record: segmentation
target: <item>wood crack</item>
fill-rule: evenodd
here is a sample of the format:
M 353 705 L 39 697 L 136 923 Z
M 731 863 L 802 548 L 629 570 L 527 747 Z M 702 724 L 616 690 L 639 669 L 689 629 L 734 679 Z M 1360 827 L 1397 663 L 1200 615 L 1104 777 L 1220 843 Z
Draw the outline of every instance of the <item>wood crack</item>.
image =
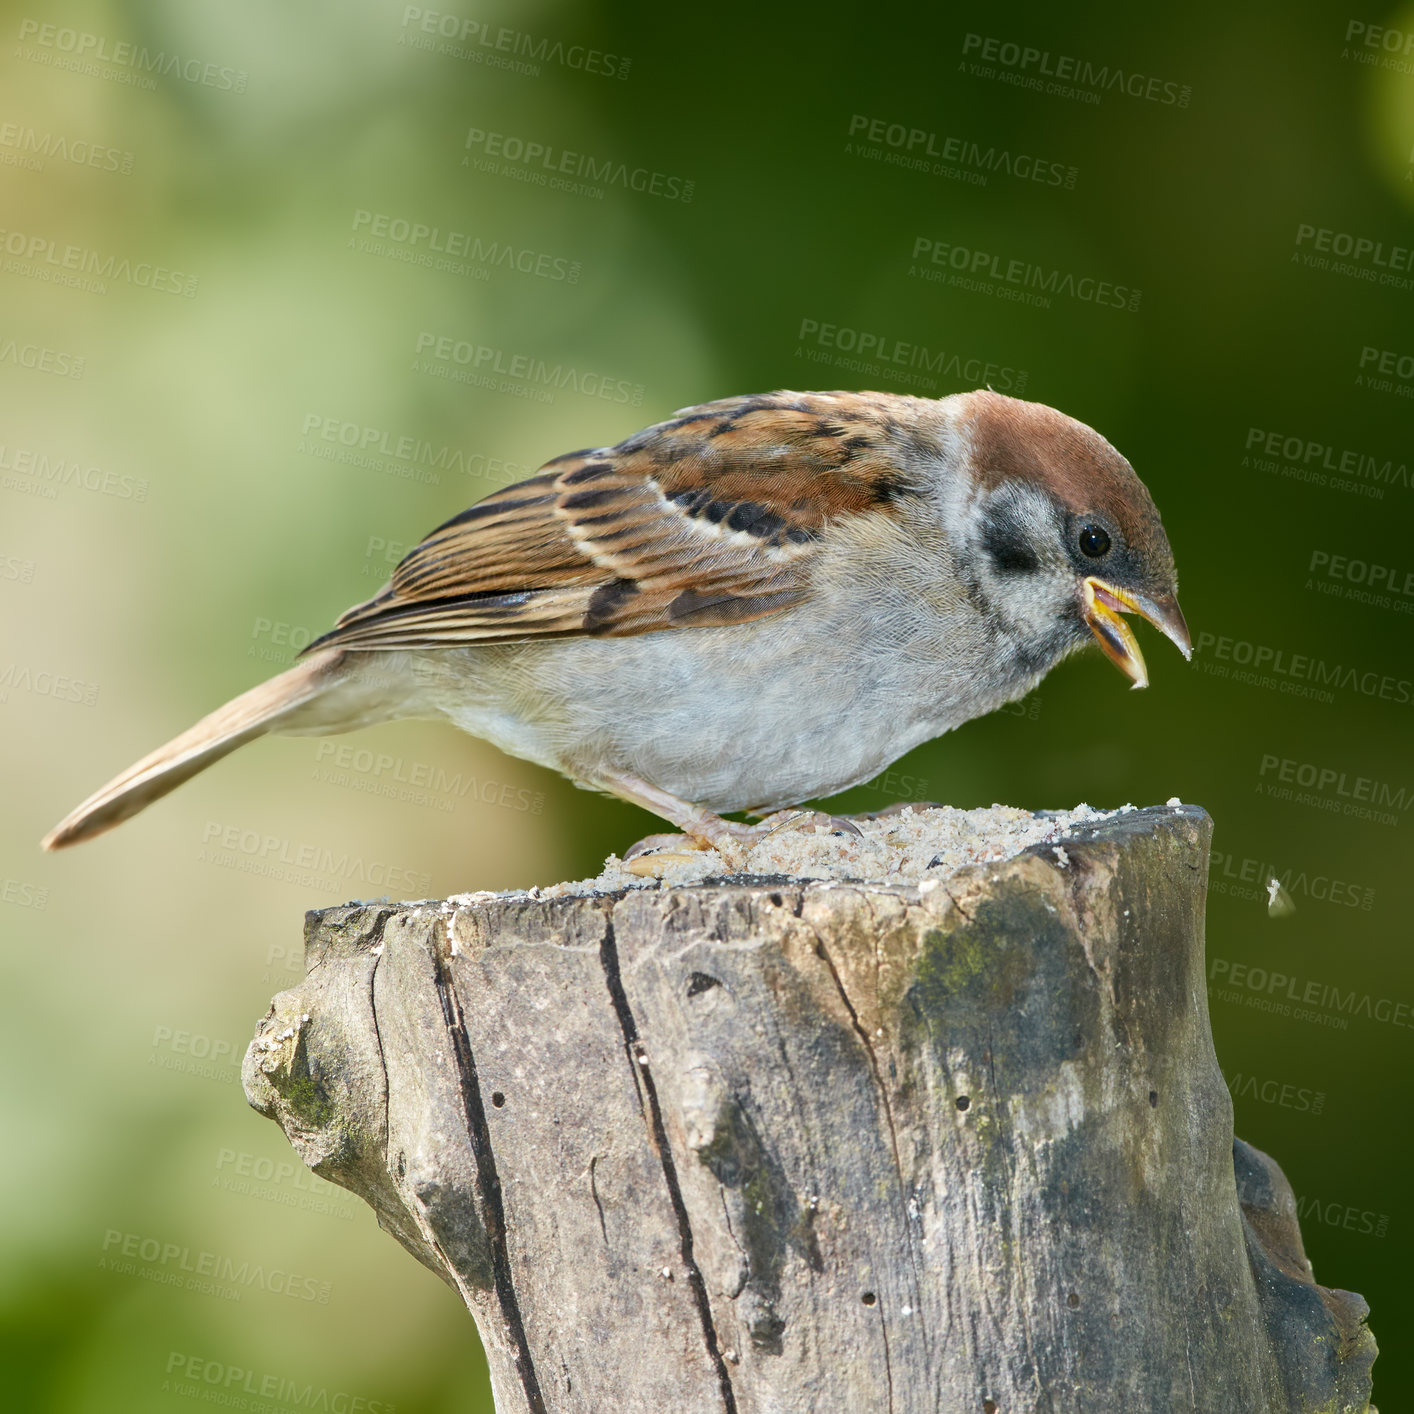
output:
M 887 1392 L 887 1404 L 888 1414 L 893 1414 L 894 1404 L 894 1396 L 890 1354 L 887 1330 L 887 1320 L 881 1311 L 881 1325 Z
M 495 1290 L 513 1350 L 514 1363 L 531 1414 L 547 1414 L 547 1408 L 531 1354 L 510 1265 L 502 1190 L 496 1167 L 475 1062 L 458 999 L 450 975 L 449 962 L 435 936 L 431 950 L 434 966 L 436 988 L 446 1030 L 451 1042 L 461 1097 L 483 1202 L 483 1218 L 491 1252 Z
M 726 1200 L 726 1187 L 719 1183 L 718 1191 L 727 1232 L 741 1259 L 738 1282 L 734 1290 L 727 1292 L 730 1299 L 735 1300 L 745 1288 L 751 1277 L 750 1259 L 748 1254 L 737 1237 L 732 1224 L 730 1213 Z
M 944 886 L 944 892 L 953 905 L 964 918 L 971 922 L 975 921 L 970 911 L 963 906 L 950 889 Z
M 373 1038 L 378 1050 L 379 1068 L 383 1078 L 381 1101 L 381 1111 L 384 1117 L 383 1148 L 384 1169 L 390 1173 L 394 1172 L 389 1150 L 392 1128 L 389 1118 L 391 1102 L 387 1073 L 386 1053 L 381 1032 L 375 997 L 376 975 L 383 956 L 384 935 L 390 914 L 384 914 L 378 920 L 370 952 L 373 958 L 373 965 L 369 973 L 367 994 L 369 1015 L 371 1019 Z
M 595 1171 L 599 1156 L 595 1155 L 591 1157 L 589 1168 L 589 1179 L 591 1194 L 598 1214 L 601 1231 L 606 1248 L 609 1246 L 604 1208 L 598 1193 L 595 1175 Z
M 682 1259 L 701 1323 L 707 1353 L 715 1369 L 726 1414 L 737 1414 L 738 1407 L 728 1368 L 715 1327 L 704 1279 L 696 1261 L 691 1226 L 662 1116 L 661 1107 L 647 1057 L 622 981 L 612 918 L 606 913 L 600 957 L 610 998 L 623 1035 L 626 1054 L 646 1105 L 646 1114 L 654 1147 L 659 1157 L 679 1233 Z

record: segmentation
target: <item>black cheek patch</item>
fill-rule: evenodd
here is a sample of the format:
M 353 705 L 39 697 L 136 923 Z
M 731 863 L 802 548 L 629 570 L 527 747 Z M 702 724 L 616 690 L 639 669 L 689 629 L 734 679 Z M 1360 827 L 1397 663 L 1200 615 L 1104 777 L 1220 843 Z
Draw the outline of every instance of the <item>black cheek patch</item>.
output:
M 1009 521 L 997 519 L 988 521 L 982 541 L 984 550 L 1000 573 L 1033 573 L 1039 568 L 1039 560 L 1029 542 L 1019 527 Z

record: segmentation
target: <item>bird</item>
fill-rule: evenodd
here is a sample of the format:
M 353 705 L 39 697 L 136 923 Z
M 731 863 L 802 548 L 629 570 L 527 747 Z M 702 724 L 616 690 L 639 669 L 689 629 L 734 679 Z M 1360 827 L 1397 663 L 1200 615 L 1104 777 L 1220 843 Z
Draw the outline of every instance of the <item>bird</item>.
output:
M 777 813 L 869 780 L 910 749 L 1027 694 L 1060 660 L 1093 641 L 1137 688 L 1148 685 L 1147 668 L 1126 613 L 1145 619 L 1191 658 L 1171 547 L 1151 495 L 1130 464 L 1099 432 L 1051 407 L 982 389 L 933 398 L 875 392 L 767 392 L 692 405 L 616 444 L 558 455 L 525 481 L 496 490 L 426 535 L 373 598 L 350 609 L 287 670 L 235 698 L 119 775 L 78 806 L 41 841 L 51 851 L 101 834 L 261 734 L 328 735 L 403 717 L 443 719 L 511 754 L 558 770 L 580 786 L 629 800 L 735 860 Z M 764 825 L 724 819 L 733 812 L 767 818 Z

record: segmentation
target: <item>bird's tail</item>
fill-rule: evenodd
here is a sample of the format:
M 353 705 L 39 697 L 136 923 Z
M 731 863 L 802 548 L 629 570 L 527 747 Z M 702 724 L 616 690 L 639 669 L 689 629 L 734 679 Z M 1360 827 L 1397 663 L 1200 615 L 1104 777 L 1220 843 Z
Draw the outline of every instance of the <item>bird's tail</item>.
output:
M 45 850 L 58 850 L 105 832 L 243 744 L 272 730 L 309 729 L 334 731 L 361 724 L 353 713 L 347 722 L 320 721 L 330 714 L 311 709 L 315 701 L 346 680 L 342 668 L 348 652 L 330 647 L 230 701 L 180 735 L 135 763 L 74 809 L 41 842 Z

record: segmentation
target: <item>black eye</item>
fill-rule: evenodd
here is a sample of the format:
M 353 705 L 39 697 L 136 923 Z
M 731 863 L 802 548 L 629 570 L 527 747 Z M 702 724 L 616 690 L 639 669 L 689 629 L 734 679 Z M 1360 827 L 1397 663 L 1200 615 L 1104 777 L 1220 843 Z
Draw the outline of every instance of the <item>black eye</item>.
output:
M 1090 558 L 1100 558 L 1106 555 L 1111 547 L 1110 535 L 1099 525 L 1087 525 L 1082 527 L 1079 533 L 1079 546 L 1083 554 Z

